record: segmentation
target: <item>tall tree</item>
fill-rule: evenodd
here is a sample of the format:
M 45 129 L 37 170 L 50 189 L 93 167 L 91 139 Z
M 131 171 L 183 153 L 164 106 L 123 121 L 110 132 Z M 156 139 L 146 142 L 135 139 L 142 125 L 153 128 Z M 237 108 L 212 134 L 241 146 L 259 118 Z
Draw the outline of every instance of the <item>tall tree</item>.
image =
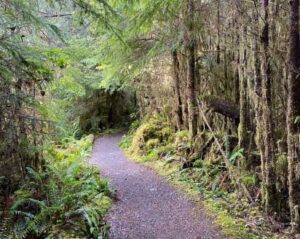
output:
M 296 118 L 300 116 L 300 95 L 299 91 L 300 87 L 300 79 L 299 75 L 300 71 L 300 46 L 299 23 L 299 0 L 290 0 L 290 14 L 289 39 L 290 37 L 288 62 L 289 66 L 288 89 L 288 104 L 287 111 L 288 109 L 287 120 L 287 133 L 288 153 L 288 172 L 289 194 L 289 203 L 292 225 L 294 231 L 299 232 L 300 228 L 300 184 L 299 173 L 297 170 L 297 165 L 299 165 L 300 159 L 299 161 L 300 156 L 299 149 L 300 151 L 299 139 L 299 135 L 300 131 L 298 126 L 298 122 L 295 122 Z
M 186 93 L 187 97 L 188 115 L 189 134 L 192 139 L 196 135 L 197 131 L 196 105 L 196 99 L 195 90 L 196 86 L 195 69 L 195 58 L 196 44 L 194 28 L 195 28 L 195 5 L 194 0 L 187 0 L 187 12 L 185 17 L 186 21 L 186 32 L 184 42 L 185 40 L 185 44 L 187 59 L 187 73 L 186 82 L 187 80 L 186 88 L 187 86 Z
M 263 178 L 263 201 L 266 211 L 268 212 L 272 211 L 275 207 L 276 201 L 275 197 L 276 193 L 276 183 L 274 163 L 275 155 L 274 151 L 273 126 L 273 121 L 271 112 L 272 108 L 271 81 L 271 74 L 270 55 L 269 44 L 270 40 L 269 25 L 269 13 L 270 11 L 269 0 L 262 0 L 263 12 L 263 19 L 261 35 L 261 90 L 262 122 L 263 128 L 259 128 L 263 131 L 261 133 L 262 141 L 264 145 L 263 155 L 261 155 Z
M 182 107 L 182 101 L 180 93 L 180 68 L 177 50 L 174 50 L 172 53 L 173 64 L 174 74 L 174 89 L 176 104 L 176 109 L 177 127 L 180 130 L 183 124 Z

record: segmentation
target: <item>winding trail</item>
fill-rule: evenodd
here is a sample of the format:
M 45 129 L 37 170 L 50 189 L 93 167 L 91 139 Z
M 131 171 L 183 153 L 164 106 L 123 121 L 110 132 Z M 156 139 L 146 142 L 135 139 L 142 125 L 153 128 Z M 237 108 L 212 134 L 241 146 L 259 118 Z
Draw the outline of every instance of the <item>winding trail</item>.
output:
M 90 162 L 100 167 L 101 173 L 111 181 L 111 186 L 117 190 L 117 200 L 109 214 L 107 220 L 111 227 L 110 238 L 113 239 L 209 239 L 224 238 L 221 234 L 219 230 L 213 227 L 211 219 L 205 215 L 204 210 L 196 206 L 183 195 L 167 183 L 165 179 L 154 172 L 154 171 L 143 166 L 127 160 L 123 152 L 119 149 L 118 144 L 121 138 L 121 134 L 111 135 L 97 139 L 94 145 L 92 159 L 91 157 Z

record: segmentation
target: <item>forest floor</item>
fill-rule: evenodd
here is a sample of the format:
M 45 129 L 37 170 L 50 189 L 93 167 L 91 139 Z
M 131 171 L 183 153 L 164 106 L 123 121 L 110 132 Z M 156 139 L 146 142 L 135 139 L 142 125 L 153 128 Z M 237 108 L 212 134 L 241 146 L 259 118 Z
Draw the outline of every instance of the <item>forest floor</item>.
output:
M 185 195 L 169 184 L 163 177 L 146 167 L 135 163 L 128 160 L 123 152 L 118 146 L 121 139 L 122 134 L 115 134 L 97 139 L 93 148 L 93 153 L 90 162 L 100 167 L 101 173 L 110 180 L 112 188 L 116 190 L 117 194 L 117 199 L 107 217 L 107 221 L 111 228 L 110 235 L 110 239 L 210 239 L 225 238 L 219 229 L 215 227 L 213 221 L 205 212 L 204 208 L 200 205 L 192 201 Z

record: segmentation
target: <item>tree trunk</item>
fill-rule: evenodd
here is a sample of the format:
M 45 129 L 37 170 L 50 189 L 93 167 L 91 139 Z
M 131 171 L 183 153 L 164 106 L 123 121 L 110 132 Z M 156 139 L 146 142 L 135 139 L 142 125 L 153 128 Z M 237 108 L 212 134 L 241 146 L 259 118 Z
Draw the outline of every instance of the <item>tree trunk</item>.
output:
M 220 45 L 220 0 L 217 0 L 217 64 L 220 64 L 221 63 L 220 50 L 221 50 Z
M 246 36 L 247 32 L 246 27 L 242 27 L 242 38 L 240 44 L 241 47 L 239 53 L 240 51 L 239 63 L 238 67 L 239 77 L 239 101 L 240 111 L 238 132 L 239 142 L 239 147 L 244 149 L 244 151 L 246 159 L 247 159 L 247 155 L 249 144 L 249 130 L 250 123 L 249 114 L 248 99 L 247 92 L 248 88 L 246 71 L 247 63 L 247 40 Z
M 194 26 L 195 22 L 194 11 L 194 0 L 188 0 L 187 5 L 187 9 L 186 24 L 187 30 L 185 38 L 185 44 L 187 56 L 187 93 L 186 91 L 187 99 L 188 111 L 188 115 L 189 133 L 191 139 L 196 135 L 197 131 L 196 105 L 195 85 L 195 56 L 196 44 L 194 34 Z
M 256 138 L 255 136 L 256 145 L 260 155 L 261 173 L 262 181 L 262 195 L 264 194 L 264 190 L 265 168 L 265 161 L 264 154 L 265 150 L 263 137 L 262 135 L 264 130 L 262 120 L 262 85 L 261 64 L 261 60 L 259 48 L 261 40 L 256 34 L 253 40 L 253 54 L 254 59 L 253 63 L 254 73 L 254 82 L 253 97 L 255 114 Z M 254 23 L 256 32 L 260 32 L 259 15 L 259 11 L 257 5 L 256 8 L 253 12 Z M 264 196 L 262 196 L 262 201 L 264 200 Z
M 262 78 L 261 76 L 262 98 L 261 96 L 262 102 L 261 101 L 262 111 L 262 122 L 263 126 L 261 135 L 263 139 L 264 148 L 263 155 L 261 155 L 262 165 L 263 165 L 262 170 L 264 175 L 262 189 L 263 202 L 266 212 L 270 212 L 274 210 L 276 206 L 276 181 L 274 161 L 275 157 L 274 149 L 273 128 L 273 121 L 271 111 L 272 107 L 271 84 L 271 68 L 270 63 L 269 40 L 269 0 L 263 0 L 263 24 L 261 36 L 261 70 Z
M 299 140 L 299 128 L 295 121 L 296 117 L 300 116 L 300 93 L 299 95 L 300 83 L 299 73 L 300 65 L 300 47 L 299 24 L 299 0 L 290 0 L 290 28 L 289 35 L 290 39 L 289 48 L 289 55 L 288 60 L 289 66 L 288 89 L 288 104 L 287 111 L 288 109 L 287 120 L 287 130 L 288 138 L 287 136 L 288 152 L 288 172 L 289 194 L 289 203 L 291 218 L 292 226 L 295 233 L 300 231 L 299 205 L 300 207 L 300 187 L 299 172 L 297 172 L 297 165 L 299 166 L 300 149 Z
M 173 61 L 174 75 L 174 89 L 176 104 L 176 115 L 177 127 L 179 131 L 181 129 L 183 124 L 182 101 L 180 93 L 180 77 L 179 72 L 180 70 L 178 57 L 177 50 L 174 50 L 172 54 Z

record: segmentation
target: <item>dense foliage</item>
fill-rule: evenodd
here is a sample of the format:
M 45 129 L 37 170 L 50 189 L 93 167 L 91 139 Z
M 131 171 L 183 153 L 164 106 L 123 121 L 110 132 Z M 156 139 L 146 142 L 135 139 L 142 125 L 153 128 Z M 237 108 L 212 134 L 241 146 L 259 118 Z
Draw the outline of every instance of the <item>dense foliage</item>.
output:
M 31 168 L 27 168 L 28 173 L 25 181 L 20 189 L 15 192 L 13 197 L 7 199 L 7 203 L 12 204 L 7 211 L 5 209 L 1 215 L 4 219 L 0 234 L 1 238 L 101 238 L 106 235 L 107 228 L 101 225 L 102 219 L 111 202 L 109 189 L 106 181 L 100 178 L 98 169 L 89 166 L 85 160 L 89 155 L 93 141 L 93 136 L 89 136 L 79 141 L 71 138 L 65 139 L 66 143 L 61 146 L 49 146 L 47 149 L 47 159 L 45 168 L 40 173 Z
M 0 88 L 1 112 L 0 128 L 1 132 L 0 167 L 0 238 L 101 238 L 106 236 L 107 227 L 103 221 L 103 217 L 110 205 L 110 192 L 106 181 L 99 176 L 99 171 L 86 163 L 93 140 L 92 136 L 78 140 L 86 131 L 94 131 L 111 126 L 107 121 L 110 107 L 105 105 L 109 100 L 112 94 L 101 88 L 101 73 L 97 68 L 99 55 L 95 51 L 96 43 L 90 44 L 94 39 L 89 40 L 82 37 L 87 31 L 85 27 L 78 24 L 76 20 L 78 16 L 70 18 L 77 8 L 68 1 L 59 4 L 53 1 L 1 1 L 0 6 L 1 19 L 0 46 L 1 55 Z M 98 108 L 98 103 L 104 105 L 106 109 L 95 114 L 95 117 L 104 117 L 103 123 L 96 119 L 91 119 L 97 127 L 81 128 L 79 123 L 85 112 Z M 94 97 L 94 103 L 88 108 L 88 101 Z M 118 116 L 124 114 L 125 108 Z M 81 31 L 76 32 L 74 26 Z
M 41 143 L 42 134 L 35 134 L 41 129 L 41 124 L 45 123 L 45 127 L 47 127 L 48 122 L 39 121 L 35 111 L 38 103 L 33 99 L 39 95 L 44 83 L 50 80 L 51 76 L 51 72 L 43 62 L 43 53 L 38 50 L 32 48 L 31 37 L 28 40 L 28 35 L 34 31 L 37 35 L 44 31 L 54 35 L 56 28 L 52 25 L 47 23 L 33 14 L 29 1 L 1 1 L 0 6 L 1 24 L 0 41 L 1 63 L 0 80 L 1 97 L 1 118 L 0 122 L 1 138 L 1 146 L 0 151 L 1 159 L 1 171 L 4 171 L 2 176 L 13 177 L 24 176 L 26 166 L 38 166 L 38 147 Z M 3 165 L 10 165 L 5 169 Z

